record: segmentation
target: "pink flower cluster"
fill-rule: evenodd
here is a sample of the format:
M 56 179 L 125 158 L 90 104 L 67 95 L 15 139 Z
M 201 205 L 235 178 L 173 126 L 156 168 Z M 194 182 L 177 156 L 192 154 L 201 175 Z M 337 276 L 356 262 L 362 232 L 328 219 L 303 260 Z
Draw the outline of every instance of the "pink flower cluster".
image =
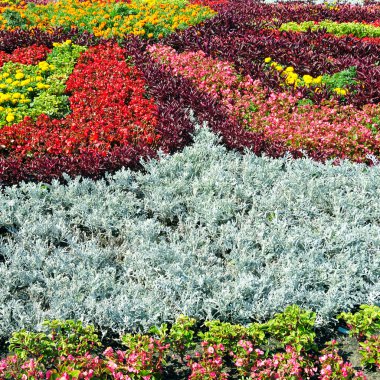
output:
M 191 380 L 208 380 L 206 379 L 224 380 L 228 379 L 228 373 L 223 370 L 224 365 L 223 358 L 225 348 L 224 348 L 223 344 L 211 345 L 207 342 L 201 342 L 202 349 L 202 353 L 196 352 L 195 355 L 196 359 L 194 360 L 187 356 L 186 358 L 188 361 L 187 365 L 191 369 L 191 373 L 188 379 Z
M 83 356 L 72 356 L 74 355 L 62 356 L 55 359 L 50 368 L 46 368 L 44 365 L 33 359 L 24 361 L 15 355 L 6 358 L 0 361 L 0 379 L 8 378 L 25 380 L 33 378 L 37 380 L 48 379 L 68 380 L 77 379 L 89 380 L 93 378 L 97 378 L 117 380 L 132 380 L 136 379 L 149 380 L 162 373 L 163 368 L 162 361 L 169 346 L 161 343 L 160 341 L 153 338 L 147 350 L 122 351 L 120 350 L 115 351 L 111 348 L 107 348 L 103 353 L 104 358 L 100 358 L 98 355 L 87 353 Z
M 362 357 L 362 363 L 367 365 L 374 366 L 380 369 L 380 335 L 372 335 L 363 341 L 359 343 L 361 347 L 360 347 L 359 351 Z
M 323 355 L 319 357 L 321 365 L 319 380 L 331 380 L 339 378 L 349 380 L 354 379 L 361 380 L 365 380 L 366 378 L 363 373 L 364 372 L 354 370 L 351 363 L 344 362 L 340 355 L 338 353 L 336 346 L 336 341 L 333 340 L 330 344 L 330 346 L 323 351 Z
M 159 45 L 154 45 L 148 48 L 153 58 L 164 65 L 175 75 L 180 75 L 189 79 L 202 91 L 220 103 L 228 112 L 231 119 L 237 121 L 245 129 L 262 132 L 269 141 L 281 142 L 292 148 L 303 150 L 312 157 L 317 157 L 322 159 L 333 158 L 348 158 L 359 162 L 366 161 L 368 154 L 380 156 L 380 135 L 377 131 L 380 127 L 378 118 L 380 107 L 375 105 L 365 105 L 362 110 L 350 105 L 341 105 L 336 101 L 327 99 L 319 105 L 299 104 L 302 98 L 300 93 L 294 95 L 289 92 L 272 93 L 268 94 L 259 80 L 254 80 L 249 76 L 241 76 L 229 62 L 224 62 L 208 57 L 203 51 L 178 53 L 170 47 Z
M 312 366 L 313 364 L 310 359 L 301 355 L 291 346 L 287 346 L 284 353 L 277 353 L 270 358 L 257 360 L 256 364 L 251 369 L 251 379 L 271 379 L 275 378 L 280 379 L 298 379 L 296 380 L 308 379 L 317 372 L 317 368 Z
M 223 344 L 210 344 L 205 341 L 201 343 L 201 351 L 185 357 L 190 372 L 188 380 L 227 380 L 232 373 L 236 372 L 243 377 L 260 380 L 306 380 L 311 378 L 321 380 L 367 380 L 362 371 L 355 371 L 350 363 L 345 362 L 338 353 L 336 342 L 332 341 L 319 357 L 303 352 L 299 353 L 293 346 L 287 346 L 284 352 L 279 352 L 269 355 L 248 340 L 240 340 L 231 352 L 227 353 Z M 124 351 L 107 348 L 100 357 L 94 353 L 89 353 L 79 356 L 68 355 L 55 358 L 46 366 L 39 358 L 23 360 L 15 355 L 11 355 L 0 361 L 0 379 L 16 379 L 27 380 L 32 378 L 36 380 L 88 380 L 92 379 L 117 380 L 151 380 L 162 377 L 165 361 L 169 353 L 169 344 L 165 344 L 159 340 L 152 338 L 146 349 L 139 347 Z M 236 369 L 229 372 L 227 368 L 228 353 L 232 358 Z
M 235 352 L 231 351 L 230 356 L 232 357 L 235 364 L 240 375 L 247 376 L 252 368 L 258 360 L 260 360 L 264 354 L 262 350 L 258 348 L 254 348 L 254 346 L 252 342 L 248 340 L 240 340 L 237 345 Z

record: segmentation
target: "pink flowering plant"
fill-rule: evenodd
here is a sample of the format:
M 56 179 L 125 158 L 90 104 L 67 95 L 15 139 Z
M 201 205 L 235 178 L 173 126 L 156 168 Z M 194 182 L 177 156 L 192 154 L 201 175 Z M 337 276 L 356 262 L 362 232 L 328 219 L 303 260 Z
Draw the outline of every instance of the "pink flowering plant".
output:
M 62 356 L 73 355 L 79 356 L 83 355 L 87 352 L 95 350 L 101 346 L 99 338 L 95 331 L 95 329 L 93 325 L 84 326 L 81 321 L 66 320 L 66 321 L 55 320 L 51 321 L 44 321 L 42 324 L 43 331 L 35 333 L 24 330 L 13 333 L 9 341 L 9 349 L 21 359 L 26 359 L 31 357 L 38 358 L 38 362 L 48 363 Z
M 118 364 L 122 364 L 122 370 L 131 372 L 129 375 L 131 379 L 139 379 L 143 376 L 150 376 L 146 379 L 157 379 L 162 373 L 163 367 L 166 363 L 166 358 L 170 344 L 148 335 L 136 334 L 127 334 L 122 337 L 122 342 L 127 348 L 125 352 L 117 351 L 116 356 L 110 347 L 105 353 L 105 355 L 110 361 L 107 366 L 113 373 L 120 370 L 121 368 Z
M 299 380 L 310 379 L 317 373 L 317 369 L 314 365 L 313 360 L 307 356 L 299 354 L 296 349 L 290 346 L 287 346 L 284 352 L 277 353 L 270 357 L 266 358 L 258 359 L 251 368 L 250 373 L 250 379 L 270 380 L 274 379 L 287 380 Z
M 367 339 L 363 342 L 359 342 L 360 347 L 359 352 L 362 357 L 362 364 L 369 367 L 376 367 L 380 370 L 380 335 L 373 335 Z
M 188 378 L 190 380 L 207 380 L 211 379 L 220 380 L 224 380 L 228 379 L 229 375 L 225 370 L 223 358 L 225 350 L 224 344 L 216 344 L 212 345 L 205 341 L 201 342 L 201 352 L 195 352 L 195 358 L 187 357 L 188 362 L 187 363 L 188 367 L 192 370 Z
M 316 336 L 314 329 L 315 313 L 301 309 L 297 306 L 290 306 L 266 323 L 253 323 L 246 326 L 235 325 L 217 320 L 205 322 L 201 331 L 196 330 L 197 320 L 182 315 L 170 327 L 166 324 L 151 329 L 145 334 L 126 334 L 120 338 L 126 349 L 118 349 L 111 347 L 103 349 L 94 326 L 84 326 L 81 322 L 69 321 L 50 321 L 44 323 L 45 332 L 37 333 L 23 331 L 14 334 L 10 340 L 9 355 L 0 360 L 0 379 L 31 380 L 158 380 L 170 377 L 173 369 L 189 380 L 213 379 L 222 380 L 230 379 L 291 380 L 366 380 L 364 373 L 353 368 L 351 363 L 344 361 L 339 350 L 338 343 L 334 340 L 328 343 L 321 352 L 314 341 Z M 363 307 L 356 313 L 344 317 L 351 322 L 352 328 L 358 327 L 358 333 L 367 334 L 359 343 L 363 366 L 379 367 L 379 334 L 374 334 L 377 318 L 377 309 Z
M 237 343 L 235 351 L 230 351 L 230 354 L 236 367 L 236 369 L 239 375 L 246 376 L 250 373 L 251 369 L 258 363 L 256 362 L 265 358 L 265 352 L 258 348 L 255 348 L 252 342 L 248 340 L 241 340 Z
M 322 356 L 319 357 L 320 367 L 321 365 L 320 374 L 318 378 L 320 380 L 342 380 L 344 379 L 349 380 L 354 379 L 361 380 L 365 380 L 366 377 L 362 371 L 355 371 L 352 366 L 352 364 L 344 361 L 338 352 L 338 346 L 336 341 L 332 340 L 331 342 L 327 343 L 327 347 L 322 352 Z
M 321 159 L 334 158 L 348 158 L 355 161 L 362 162 L 367 160 L 367 155 L 380 155 L 380 135 L 377 131 L 380 127 L 377 117 L 380 111 L 379 105 L 368 104 L 359 109 L 351 104 L 342 105 L 337 99 L 324 99 L 318 105 L 311 102 L 305 102 L 302 92 L 288 91 L 272 92 L 265 89 L 260 81 L 249 76 L 240 75 L 231 63 L 209 57 L 203 51 L 178 53 L 170 47 L 161 45 L 153 45 L 147 49 L 154 59 L 162 64 L 174 75 L 179 75 L 191 80 L 197 88 L 219 102 L 226 110 L 231 120 L 238 122 L 245 129 L 256 132 L 263 132 L 267 140 L 273 142 L 281 142 L 290 148 L 302 150 L 312 157 L 317 157 Z
M 150 333 L 160 338 L 162 342 L 165 342 L 170 345 L 170 349 L 173 353 L 173 357 L 178 358 L 182 363 L 187 352 L 195 347 L 195 341 L 194 343 L 195 333 L 194 328 L 196 324 L 196 320 L 187 316 L 183 315 L 179 315 L 175 322 L 169 330 L 167 324 L 162 324 L 160 327 L 154 326 L 150 329 Z
M 199 332 L 198 336 L 201 340 L 206 341 L 211 344 L 221 344 L 225 347 L 226 351 L 235 351 L 238 347 L 238 342 L 244 339 L 248 339 L 258 345 L 260 345 L 267 341 L 263 325 L 255 323 L 246 327 L 238 324 L 231 324 L 227 322 L 222 322 L 218 320 L 214 320 L 212 321 L 207 321 L 203 324 L 208 330 L 204 332 Z

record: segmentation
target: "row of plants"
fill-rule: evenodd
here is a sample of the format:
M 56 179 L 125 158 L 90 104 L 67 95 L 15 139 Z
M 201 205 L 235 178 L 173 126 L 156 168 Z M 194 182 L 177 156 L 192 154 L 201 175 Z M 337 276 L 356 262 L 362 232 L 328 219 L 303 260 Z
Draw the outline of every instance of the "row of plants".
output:
M 322 380 L 343 379 L 366 379 L 364 373 L 353 368 L 352 364 L 344 360 L 337 341 L 318 336 L 321 344 L 316 343 L 315 313 L 301 309 L 297 306 L 290 306 L 265 323 L 253 323 L 243 326 L 217 320 L 207 321 L 201 326 L 195 319 L 180 315 L 172 325 L 164 324 L 152 327 L 146 334 L 126 334 L 112 344 L 118 348 L 104 348 L 93 325 L 84 326 L 80 321 L 44 321 L 41 332 L 20 331 L 13 334 L 9 341 L 8 355 L 0 361 L 0 378 L 5 379 L 138 379 L 148 380 L 168 377 L 183 379 L 226 379 L 230 378 L 249 379 L 318 379 Z M 350 329 L 349 334 L 359 340 L 359 350 L 363 367 L 380 369 L 380 307 L 363 305 L 357 313 L 341 313 L 337 318 L 347 323 Z
M 350 103 L 360 107 L 366 104 L 375 104 L 379 102 L 379 95 L 378 91 L 379 75 L 378 61 L 380 45 L 348 36 L 339 38 L 321 31 L 305 33 L 287 32 L 266 29 L 265 25 L 258 23 L 245 29 L 227 27 L 223 24 L 228 23 L 228 17 L 224 21 L 217 17 L 205 25 L 189 29 L 179 34 L 174 34 L 165 39 L 164 44 L 174 48 L 179 53 L 191 50 L 195 52 L 201 50 L 209 56 L 234 64 L 238 71 L 255 79 L 259 79 L 270 91 L 278 92 L 282 90 L 281 76 L 269 75 L 264 69 L 264 60 L 269 57 L 274 61 L 285 67 L 290 66 L 300 75 L 309 75 L 315 77 L 322 75 L 332 75 L 352 67 L 356 68 L 355 84 L 350 87 L 350 91 L 346 95 L 343 103 Z M 307 89 L 303 89 L 302 96 L 306 98 L 310 98 L 313 102 L 320 103 L 325 99 L 329 99 L 328 93 L 322 91 L 318 94 L 313 93 Z
M 203 52 L 185 52 L 178 55 L 174 49 L 161 45 L 154 45 L 148 49 L 156 60 L 166 65 L 173 75 L 181 75 L 191 80 L 199 90 L 205 92 L 223 105 L 231 118 L 246 129 L 256 132 L 264 133 L 265 139 L 276 142 L 280 141 L 285 145 L 295 149 L 301 148 L 312 154 L 317 152 L 326 158 L 331 157 L 349 158 L 356 161 L 366 160 L 368 154 L 379 155 L 377 132 L 379 125 L 379 107 L 368 105 L 361 110 L 348 105 L 341 105 L 333 101 L 317 106 L 300 95 L 289 92 L 273 93 L 268 96 L 260 81 L 254 80 L 250 75 L 243 77 L 237 72 L 231 64 L 207 57 Z M 285 82 L 290 88 L 302 86 L 308 88 L 312 83 L 316 84 L 313 91 L 321 90 L 322 86 L 331 86 L 337 97 L 344 97 L 346 91 L 342 86 L 350 84 L 350 72 L 340 73 L 335 75 L 316 78 L 304 75 L 300 81 L 292 66 L 285 68 L 273 62 L 275 70 L 285 75 Z M 263 61 L 271 62 L 271 57 Z
M 32 2 L 0 8 L 0 29 L 12 30 L 16 28 L 27 29 L 38 28 L 44 30 L 60 27 L 67 31 L 74 27 L 81 32 L 86 31 L 92 33 L 96 36 L 107 38 L 114 37 L 123 37 L 128 34 L 150 38 L 160 38 L 176 30 L 180 30 L 203 21 L 215 15 L 214 11 L 210 8 L 190 3 L 186 0 L 159 1 L 155 0 L 132 0 L 127 2 L 111 1 L 92 1 L 62 0 L 58 2 L 48 2 L 44 4 L 36 4 Z
M 312 30 L 313 31 L 322 29 L 329 33 L 339 36 L 348 35 L 352 35 L 359 38 L 370 37 L 380 37 L 380 27 L 374 25 L 354 22 L 346 23 L 341 23 L 335 22 L 328 20 L 324 20 L 319 22 L 307 21 L 301 23 L 291 22 L 286 23 L 282 24 L 279 30 L 282 31 L 291 31 L 304 32 L 308 30 Z

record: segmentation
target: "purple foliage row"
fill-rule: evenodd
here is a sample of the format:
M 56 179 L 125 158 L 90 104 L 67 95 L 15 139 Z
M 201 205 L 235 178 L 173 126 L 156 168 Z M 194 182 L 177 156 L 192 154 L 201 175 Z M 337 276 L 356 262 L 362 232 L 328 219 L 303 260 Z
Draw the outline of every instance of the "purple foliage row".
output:
M 352 95 L 348 98 L 349 102 L 359 106 L 366 104 L 380 102 L 380 45 L 363 41 L 349 36 L 339 37 L 327 34 L 323 31 L 309 32 L 305 33 L 283 32 L 267 29 L 274 24 L 264 21 L 275 17 L 275 13 L 266 13 L 267 6 L 257 8 L 255 1 L 251 7 L 247 5 L 235 6 L 233 11 L 223 12 L 213 19 L 208 21 L 203 25 L 196 26 L 179 33 L 170 35 L 163 42 L 181 52 L 188 50 L 202 50 L 207 54 L 215 58 L 234 63 L 235 67 L 244 73 L 261 80 L 266 88 L 276 91 L 280 89 L 280 81 L 278 76 L 265 72 L 263 62 L 266 57 L 270 57 L 284 65 L 292 65 L 300 75 L 308 74 L 315 76 L 326 74 L 333 74 L 352 66 L 357 67 L 357 78 L 360 84 L 353 88 Z M 314 96 L 316 101 L 323 99 L 324 93 Z M 287 19 L 285 8 L 282 18 Z M 376 16 L 380 17 L 378 5 Z M 296 14 L 295 7 L 289 7 Z M 247 8 L 251 11 L 247 17 Z M 318 9 L 325 9 L 318 6 L 314 6 Z M 301 17 L 308 19 L 307 14 Z
M 53 42 L 63 42 L 69 39 L 79 45 L 92 46 L 102 41 L 91 33 L 85 32 L 78 33 L 78 31 L 74 29 L 67 31 L 59 28 L 49 33 L 37 28 L 29 30 L 29 31 L 18 29 L 10 31 L 4 30 L 0 30 L 0 50 L 9 53 L 13 52 L 17 48 L 30 46 L 34 44 L 43 45 L 50 48 L 53 46 Z

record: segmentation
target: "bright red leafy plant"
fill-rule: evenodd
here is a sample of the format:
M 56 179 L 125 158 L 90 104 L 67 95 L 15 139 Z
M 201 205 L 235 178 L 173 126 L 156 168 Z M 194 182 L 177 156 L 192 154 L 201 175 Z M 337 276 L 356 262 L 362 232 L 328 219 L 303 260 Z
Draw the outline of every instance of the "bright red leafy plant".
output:
M 72 113 L 62 120 L 52 119 L 45 115 L 41 115 L 35 122 L 28 118 L 20 123 L 5 127 L 1 130 L 0 145 L 6 154 L 12 153 L 13 157 L 40 156 L 44 154 L 57 155 L 71 155 L 91 151 L 105 154 L 113 147 L 117 145 L 126 145 L 142 141 L 151 145 L 157 138 L 154 133 L 157 110 L 152 99 L 145 99 L 145 83 L 137 69 L 127 64 L 123 50 L 115 44 L 105 44 L 91 48 L 81 56 L 73 73 L 67 82 L 67 91 L 70 95 L 70 106 Z

